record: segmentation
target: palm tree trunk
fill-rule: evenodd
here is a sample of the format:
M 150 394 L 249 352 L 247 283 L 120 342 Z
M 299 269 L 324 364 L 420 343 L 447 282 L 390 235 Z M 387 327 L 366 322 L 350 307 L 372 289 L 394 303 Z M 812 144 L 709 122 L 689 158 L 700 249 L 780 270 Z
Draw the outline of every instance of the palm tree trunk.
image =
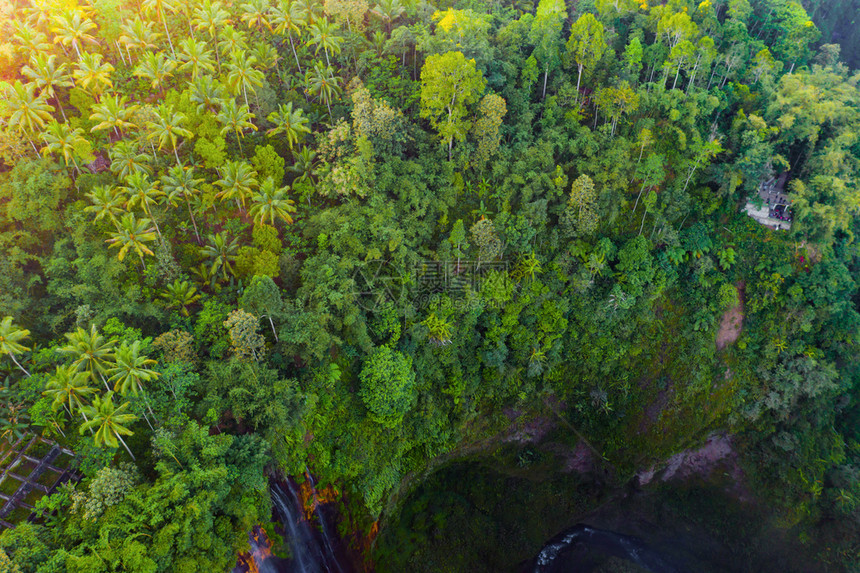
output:
M 145 207 L 145 211 L 149 216 L 152 220 L 155 227 L 160 240 L 163 242 L 163 237 L 161 233 L 160 234 L 160 229 L 158 225 L 156 220 L 152 214 L 150 209 L 147 207 Z
M 196 221 L 193 214 L 190 203 L 188 199 L 186 195 L 186 202 L 191 220 L 193 225 L 198 244 L 203 245 L 199 234 L 197 224 L 196 226 Z
M 131 457 L 133 461 L 136 461 L 136 459 L 127 445 L 121 436 L 122 435 L 116 434 L 116 436 L 122 444 Z
M 293 42 L 292 37 L 290 32 L 288 30 L 288 35 L 292 50 L 297 64 L 299 73 L 301 74 L 303 73 L 300 64 Z
M 64 121 L 68 122 L 60 97 L 56 94 L 54 98 L 57 103 L 63 117 Z
M 161 18 L 171 50 L 174 59 L 176 59 L 176 54 L 172 42 L 168 26 L 167 26 L 162 9 L 159 9 L 159 14 Z
M 103 382 L 107 391 L 110 392 L 110 389 L 107 383 L 107 381 L 101 373 L 100 371 L 99 374 L 99 375 Z

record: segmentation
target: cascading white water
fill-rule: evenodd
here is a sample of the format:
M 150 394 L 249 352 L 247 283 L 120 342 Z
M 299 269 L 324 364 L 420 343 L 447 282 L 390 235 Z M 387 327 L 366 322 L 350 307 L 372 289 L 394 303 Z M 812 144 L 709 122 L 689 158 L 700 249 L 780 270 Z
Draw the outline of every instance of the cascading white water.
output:
M 351 569 L 339 559 L 334 549 L 337 540 L 329 534 L 329 527 L 319 507 L 315 502 L 315 515 L 320 525 L 320 531 L 315 530 L 314 525 L 305 518 L 300 497 L 293 482 L 289 479 L 281 481 L 271 481 L 270 490 L 275 510 L 285 530 L 286 540 L 290 546 L 292 557 L 291 564 L 284 573 L 350 573 Z M 314 501 L 316 502 L 316 492 L 313 488 Z

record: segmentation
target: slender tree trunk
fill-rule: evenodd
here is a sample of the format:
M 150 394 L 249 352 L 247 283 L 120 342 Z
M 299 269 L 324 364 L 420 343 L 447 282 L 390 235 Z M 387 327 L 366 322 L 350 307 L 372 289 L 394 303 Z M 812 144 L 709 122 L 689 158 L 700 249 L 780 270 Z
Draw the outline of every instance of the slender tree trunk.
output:
M 161 18 L 171 50 L 172 55 L 176 60 L 176 55 L 175 50 L 173 46 L 168 26 L 167 26 L 163 11 L 163 10 L 159 9 L 159 14 Z
M 673 83 L 672 89 L 674 90 L 676 88 L 678 77 L 679 77 L 683 62 L 679 62 L 679 63 Z
M 684 186 L 683 191 L 684 192 L 685 192 L 691 180 L 694 173 L 697 168 L 700 161 L 701 160 L 697 160 L 690 172 Z
M 143 397 L 146 406 L 150 414 L 157 424 L 158 420 L 153 411 L 147 397 L 145 392 L 142 386 L 138 382 L 138 388 Z M 150 425 L 151 429 L 153 427 Z
M 634 205 L 632 212 L 636 212 L 635 211 L 638 206 L 638 203 L 640 199 L 646 185 L 646 181 L 643 181 L 643 184 L 638 195 L 637 194 L 637 199 Z
M 548 77 L 548 62 L 545 67 L 545 72 L 543 86 L 542 94 L 542 98 L 540 99 L 544 100 L 545 98 L 546 89 Z
M 193 225 L 198 244 L 203 245 L 199 234 L 198 229 L 195 218 L 192 211 L 190 203 L 187 196 L 185 196 L 186 202 L 191 220 Z
M 272 317 L 267 315 L 268 320 L 270 323 L 271 328 L 276 341 L 277 342 L 279 341 L 278 336 L 276 331 L 272 320 L 271 318 Z
M 105 378 L 102 374 L 103 373 L 99 372 L 99 375 L 103 382 L 107 391 L 110 392 L 110 389 L 106 379 Z
M 9 352 L 11 353 L 8 354 L 15 364 L 27 377 L 31 377 L 31 374 L 18 362 L 13 353 Z
M 291 33 L 288 29 L 288 36 L 293 54 L 296 61 L 299 73 L 301 74 L 303 73 L 300 64 L 294 45 L 291 34 Z
M 576 96 L 575 103 L 578 104 L 580 92 L 579 91 L 580 89 L 581 77 L 583 69 L 583 65 L 579 63 L 578 68 L 578 75 L 576 91 Z
M 646 207 L 645 212 L 644 211 L 642 221 L 638 235 L 640 235 L 641 237 L 642 231 L 644 229 L 644 225 L 645 219 L 647 215 L 647 209 Z
M 136 461 L 136 459 L 127 445 L 121 436 L 122 435 L 116 434 L 117 437 L 131 457 L 133 461 Z
M 122 52 L 122 48 L 121 47 L 117 41 L 115 41 L 115 46 L 122 61 L 124 65 L 128 65 L 125 60 L 124 56 Z
M 149 216 L 152 220 L 155 227 L 160 240 L 163 242 L 163 237 L 161 233 L 160 234 L 160 229 L 155 218 L 152 214 L 150 209 L 146 206 L 145 211 Z

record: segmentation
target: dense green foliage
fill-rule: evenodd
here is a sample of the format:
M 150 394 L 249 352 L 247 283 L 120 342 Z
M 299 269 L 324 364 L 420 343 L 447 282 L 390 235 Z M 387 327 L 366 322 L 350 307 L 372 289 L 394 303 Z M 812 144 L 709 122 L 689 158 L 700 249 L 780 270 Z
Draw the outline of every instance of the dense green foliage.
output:
M 439 5 L 397 0 L 303 0 L 57 3 L 24 1 L 0 4 L 0 272 L 1 432 L 11 440 L 30 431 L 48 434 L 79 453 L 85 481 L 40 502 L 56 516 L 0 534 L 0 547 L 21 571 L 224 571 L 253 523 L 268 520 L 265 465 L 297 476 L 308 469 L 324 484 L 336 484 L 364 525 L 396 511 L 401 490 L 445 453 L 451 456 L 508 428 L 513 417 L 547 410 L 589 439 L 623 480 L 721 428 L 736 435 L 750 488 L 773 507 L 783 526 L 803 529 L 828 518 L 844 522 L 844 540 L 830 544 L 827 562 L 853 564 L 860 508 L 860 432 L 858 274 L 860 77 L 839 63 L 800 4 L 792 0 L 618 1 L 463 2 Z M 791 231 L 774 232 L 746 217 L 741 208 L 767 178 L 787 170 L 794 217 Z M 743 317 L 739 339 L 726 339 L 721 326 L 727 309 Z

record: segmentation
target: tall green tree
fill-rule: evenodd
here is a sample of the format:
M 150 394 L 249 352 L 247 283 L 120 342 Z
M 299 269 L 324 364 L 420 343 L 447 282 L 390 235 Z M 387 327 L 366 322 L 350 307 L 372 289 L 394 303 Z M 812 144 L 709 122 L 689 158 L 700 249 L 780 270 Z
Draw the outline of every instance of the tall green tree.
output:
M 454 139 L 464 140 L 471 124 L 468 118 L 468 106 L 478 101 L 485 88 L 485 81 L 481 72 L 475 68 L 475 60 L 467 60 L 461 52 L 449 52 L 444 54 L 435 54 L 428 57 L 421 71 L 421 116 L 427 118 L 447 145 L 450 162 Z
M 539 64 L 543 64 L 544 72 L 544 78 L 541 99 L 545 98 L 547 82 L 550 70 L 556 68 L 559 64 L 560 41 L 562 28 L 567 15 L 565 0 L 541 0 L 538 4 L 536 14 L 532 24 L 529 36 L 535 47 L 533 54 Z
M 572 26 L 566 48 L 568 56 L 576 63 L 578 72 L 577 81 L 577 101 L 578 101 L 583 69 L 592 67 L 602 58 L 608 47 L 605 38 L 604 26 L 591 13 L 583 13 Z

